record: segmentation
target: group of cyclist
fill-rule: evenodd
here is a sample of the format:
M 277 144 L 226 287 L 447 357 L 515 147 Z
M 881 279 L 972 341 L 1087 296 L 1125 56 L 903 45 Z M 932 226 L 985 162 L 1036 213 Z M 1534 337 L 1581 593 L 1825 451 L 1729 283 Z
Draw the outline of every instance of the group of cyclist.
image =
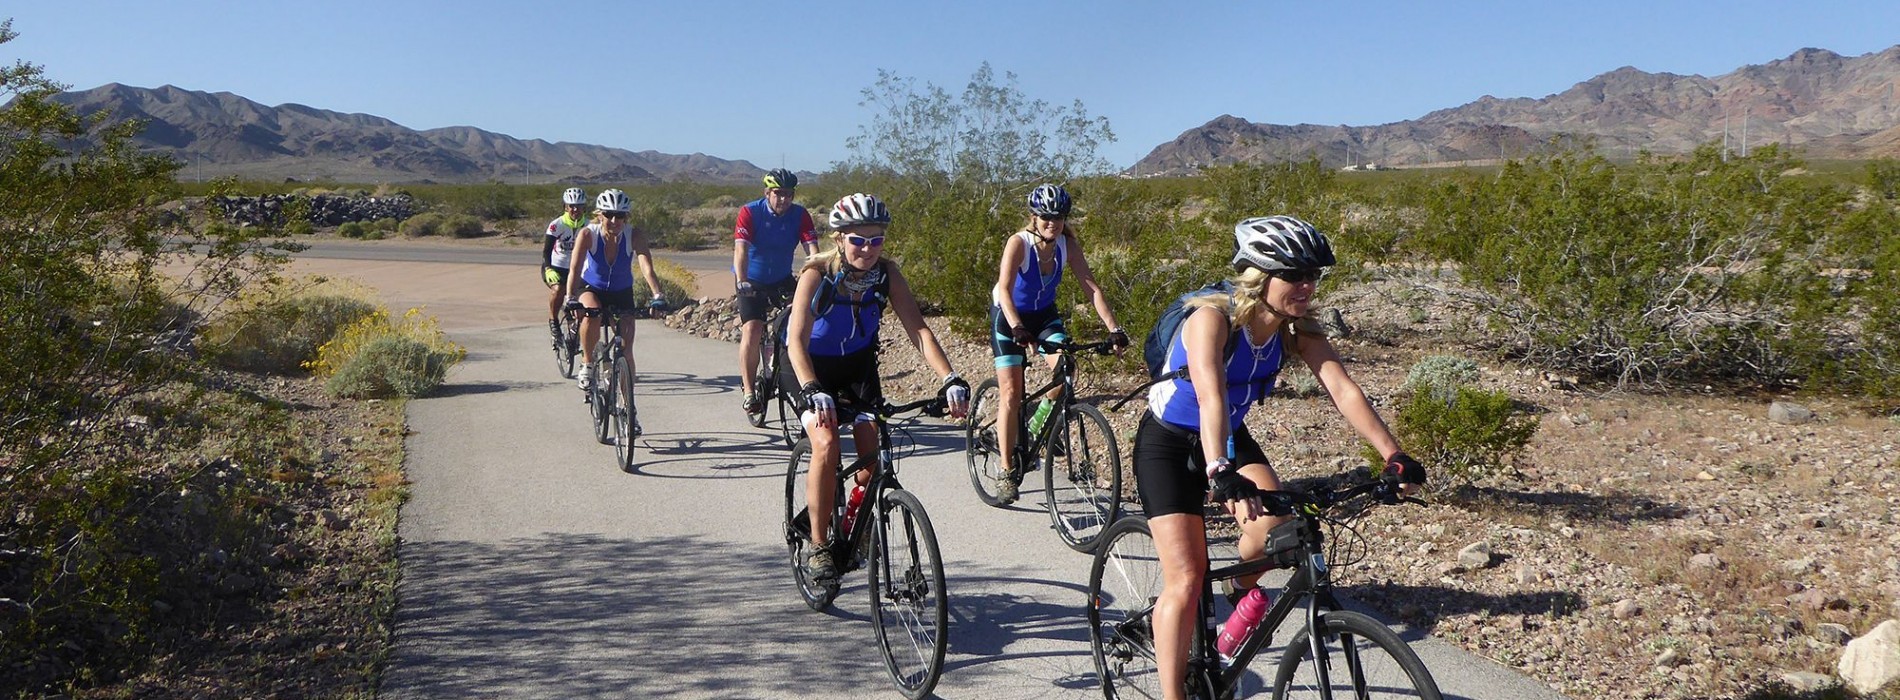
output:
M 1170 697 L 1183 686 L 1194 615 L 1207 566 L 1204 509 L 1210 498 L 1225 505 L 1241 525 L 1240 556 L 1246 561 L 1261 558 L 1268 530 L 1287 519 L 1266 514 L 1260 492 L 1281 489 L 1279 477 L 1243 421 L 1250 409 L 1269 396 L 1280 367 L 1293 357 L 1305 362 L 1349 425 L 1383 457 L 1387 470 L 1409 494 L 1425 481 L 1424 468 L 1404 452 L 1319 326 L 1307 320 L 1318 283 L 1337 258 L 1327 237 L 1300 218 L 1278 215 L 1245 219 L 1234 227 L 1232 292 L 1197 296 L 1167 350 L 1164 370 L 1174 376 L 1152 386 L 1134 439 L 1133 466 L 1142 507 L 1149 521 L 1163 574 L 1162 593 L 1155 605 L 1155 648 L 1162 689 Z M 791 304 L 785 351 L 802 397 L 800 418 L 814 449 L 807 482 L 813 546 L 807 565 L 815 579 L 836 575 L 826 546 L 840 458 L 840 427 L 848 424 L 859 455 L 876 449 L 877 433 L 867 410 L 881 402 L 876 336 L 886 306 L 935 373 L 952 416 L 965 416 L 970 392 L 926 322 L 896 261 L 882 256 L 893 217 L 876 196 L 856 192 L 837 201 L 828 212 L 831 248 L 819 254 L 812 216 L 794 200 L 798 177 L 779 168 L 764 175 L 764 196 L 741 207 L 736 223 L 733 263 L 742 329 L 740 356 L 745 412 L 764 411 L 752 374 L 765 337 L 764 317 L 776 304 Z M 1119 351 L 1130 343 L 1091 271 L 1072 217 L 1073 201 L 1063 187 L 1044 183 L 1028 193 L 1025 226 L 1004 240 L 990 312 L 994 368 L 1001 393 L 997 430 L 1002 458 L 1009 461 L 1022 416 L 1024 364 L 1040 342 L 1067 340 L 1055 292 L 1066 271 L 1078 282 Z M 630 203 L 619 189 L 600 193 L 592 223 L 578 227 L 584 193 L 572 188 L 563 195 L 568 212 L 548 226 L 547 264 L 559 268 L 570 256 L 580 268 L 548 302 L 552 317 L 562 294 L 591 310 L 604 304 L 631 305 L 633 259 L 662 306 L 645 237 L 625 222 Z M 999 498 L 1013 501 L 1023 466 L 1006 463 L 996 485 Z M 791 257 L 801 247 L 808 257 L 794 274 Z M 1258 585 L 1256 576 L 1239 581 L 1237 596 Z M 583 325 L 584 351 L 599 328 Z M 620 337 L 633 338 L 630 322 Z
M 667 304 L 653 266 L 650 245 L 642 231 L 630 223 L 631 198 L 620 189 L 604 189 L 595 199 L 592 221 L 582 224 L 586 194 L 578 186 L 563 191 L 564 213 L 548 225 L 543 250 L 544 275 L 551 289 L 549 304 L 549 328 L 558 341 L 561 331 L 558 314 L 563 306 L 582 310 L 579 336 L 582 361 L 576 373 L 578 387 L 584 391 L 591 389 L 594 379 L 594 353 L 601 329 L 600 311 L 605 306 L 630 311 L 637 309 L 634 294 L 636 269 L 652 295 L 645 307 L 649 312 L 665 312 Z M 631 345 L 634 335 L 633 313 L 621 314 L 617 330 L 630 373 L 634 363 Z

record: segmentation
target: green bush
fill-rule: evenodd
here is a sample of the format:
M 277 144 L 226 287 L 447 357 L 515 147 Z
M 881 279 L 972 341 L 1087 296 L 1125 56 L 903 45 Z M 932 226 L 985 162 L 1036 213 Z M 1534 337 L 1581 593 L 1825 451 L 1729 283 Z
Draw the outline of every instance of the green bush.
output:
M 397 219 L 385 217 L 370 223 L 367 227 L 369 231 L 378 232 L 386 235 L 398 232 L 400 223 Z
M 231 368 L 279 374 L 299 373 L 301 365 L 315 356 L 316 350 L 340 330 L 376 312 L 376 305 L 354 294 L 315 293 L 256 303 L 228 314 L 207 326 L 203 333 L 203 349 L 214 361 Z
M 427 212 L 409 218 L 401 222 L 400 227 L 401 234 L 407 237 L 427 237 L 441 235 L 447 218 L 444 214 L 433 212 Z
M 1473 361 L 1463 357 L 1448 355 L 1432 355 L 1422 359 L 1414 365 L 1408 373 L 1405 387 L 1416 393 L 1425 393 L 1439 399 L 1448 401 L 1455 397 L 1457 389 L 1476 382 L 1481 377 L 1478 365 Z
M 289 221 L 284 227 L 285 233 L 293 235 L 311 235 L 314 231 L 314 227 L 312 223 L 307 220 L 301 219 L 295 219 Z
M 428 344 L 398 335 L 385 335 L 371 340 L 343 364 L 324 384 L 332 395 L 354 398 L 388 398 L 421 396 L 442 383 L 455 358 L 450 354 L 432 350 Z
M 1393 428 L 1395 435 L 1408 452 L 1433 471 L 1467 483 L 1504 473 L 1510 460 L 1520 453 L 1537 430 L 1539 423 L 1535 417 L 1518 415 L 1513 402 L 1505 392 L 1458 387 L 1450 401 L 1442 399 L 1429 392 L 1416 392 L 1399 408 Z M 1378 461 L 1377 454 L 1370 454 L 1369 459 Z
M 657 258 L 654 262 L 655 268 L 655 275 L 659 280 L 663 295 L 674 309 L 681 308 L 697 295 L 696 274 L 674 261 Z M 649 299 L 651 295 L 644 280 L 636 273 L 634 291 L 635 299 Z
M 482 236 L 485 232 L 480 220 L 473 216 L 461 214 L 456 214 L 445 217 L 437 230 L 439 234 L 455 238 L 470 238 Z
M 340 237 L 356 239 L 364 238 L 368 230 L 363 223 L 352 221 L 343 223 L 338 227 L 337 232 Z

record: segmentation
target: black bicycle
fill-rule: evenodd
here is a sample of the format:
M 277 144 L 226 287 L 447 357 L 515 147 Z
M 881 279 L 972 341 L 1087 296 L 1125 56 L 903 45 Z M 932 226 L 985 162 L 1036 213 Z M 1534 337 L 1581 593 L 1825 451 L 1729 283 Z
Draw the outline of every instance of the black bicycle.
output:
M 762 343 L 758 362 L 753 373 L 753 385 L 760 412 L 748 412 L 748 420 L 755 429 L 776 425 L 787 448 L 794 445 L 803 434 L 803 426 L 799 419 L 798 398 L 795 379 L 792 375 L 786 348 L 787 326 L 789 322 L 791 297 L 785 293 L 767 300 L 771 309 L 765 321 L 767 336 Z
M 558 329 L 551 333 L 551 343 L 555 358 L 557 370 L 564 379 L 573 379 L 575 359 L 580 349 L 579 321 L 580 317 L 577 309 L 564 305 L 557 315 Z
M 596 375 L 586 396 L 597 440 L 615 447 L 616 463 L 622 470 L 631 472 L 633 468 L 635 439 L 643 432 L 637 417 L 633 391 L 634 377 L 620 339 L 619 327 L 622 317 L 640 313 L 614 306 L 604 306 L 598 309 L 585 309 L 580 313 L 601 318 L 600 338 L 595 347 L 593 371 Z
M 1271 514 L 1297 516 L 1269 532 L 1266 557 L 1209 570 L 1204 580 L 1189 653 L 1186 696 L 1206 700 L 1246 696 L 1244 684 L 1258 681 L 1247 674 L 1250 663 L 1270 644 L 1278 627 L 1303 607 L 1304 626 L 1282 648 L 1270 685 L 1275 700 L 1290 698 L 1441 698 L 1435 682 L 1417 655 L 1391 630 L 1371 617 L 1342 609 L 1332 590 L 1332 569 L 1351 562 L 1328 562 L 1341 540 L 1335 536 L 1330 551 L 1326 529 L 1343 529 L 1365 545 L 1347 523 L 1374 503 L 1417 502 L 1398 495 L 1396 482 L 1381 480 L 1339 490 L 1264 492 L 1262 500 Z M 1160 564 L 1146 517 L 1128 517 L 1111 525 L 1096 553 L 1089 580 L 1088 619 L 1095 663 L 1106 698 L 1161 697 L 1151 618 L 1162 587 Z M 1294 572 L 1255 630 L 1245 639 L 1228 664 L 1217 653 L 1213 584 L 1278 567 L 1292 568 Z
M 1078 551 L 1089 552 L 1100 535 L 1120 515 L 1122 474 L 1118 442 L 1108 421 L 1096 406 L 1075 402 L 1075 352 L 1111 353 L 1114 345 L 1108 341 L 1079 344 L 1041 340 L 1041 352 L 1059 354 L 1051 380 L 1033 393 L 1026 393 L 1021 404 L 1010 477 L 1019 486 L 1028 470 L 1043 470 L 1045 505 L 1058 534 L 1067 545 Z M 985 380 L 974 393 L 966 433 L 966 461 L 972 485 L 981 501 L 990 506 L 1005 506 L 994 491 L 1004 467 L 996 428 L 1001 399 L 998 382 L 993 378 Z M 1029 429 L 1031 405 L 1057 389 L 1061 390 L 1039 435 Z
M 941 676 L 947 641 L 948 610 L 942 561 L 932 525 L 919 500 L 899 485 L 889 417 L 913 411 L 941 416 L 947 408 L 940 397 L 899 405 L 884 404 L 869 411 L 877 418 L 879 450 L 840 467 L 827 542 L 840 576 L 817 580 L 806 567 L 812 539 L 807 507 L 806 486 L 811 450 L 810 439 L 801 439 L 792 450 L 786 477 L 783 529 L 795 581 L 806 604 L 815 611 L 825 610 L 837 596 L 841 575 L 861 567 L 867 570 L 873 620 L 887 670 L 905 696 L 914 700 L 929 695 Z M 857 475 L 868 468 L 872 472 L 860 505 L 849 515 L 846 484 L 855 484 Z

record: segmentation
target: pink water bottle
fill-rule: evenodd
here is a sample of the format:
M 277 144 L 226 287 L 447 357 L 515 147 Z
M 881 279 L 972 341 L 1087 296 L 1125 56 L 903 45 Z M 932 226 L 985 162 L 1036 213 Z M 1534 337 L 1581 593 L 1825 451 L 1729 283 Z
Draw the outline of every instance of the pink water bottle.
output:
M 847 500 L 847 505 L 841 523 L 841 531 L 848 537 L 865 494 L 865 490 L 862 484 L 854 487 Z
M 1270 604 L 1270 599 L 1262 587 L 1256 587 L 1247 591 L 1235 605 L 1235 609 L 1226 622 L 1221 626 L 1217 642 L 1217 648 L 1222 655 L 1231 657 L 1237 652 L 1243 642 L 1261 622 Z

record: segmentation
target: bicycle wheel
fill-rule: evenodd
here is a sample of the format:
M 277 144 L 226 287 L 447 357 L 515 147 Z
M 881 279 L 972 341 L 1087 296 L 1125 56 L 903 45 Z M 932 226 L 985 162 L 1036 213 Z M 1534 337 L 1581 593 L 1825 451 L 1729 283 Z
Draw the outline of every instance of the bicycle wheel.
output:
M 1162 590 L 1162 575 L 1158 555 L 1145 518 L 1133 517 L 1114 523 L 1100 539 L 1092 563 L 1089 581 L 1087 615 L 1091 645 L 1099 682 L 1106 698 L 1162 698 L 1154 651 L 1151 615 Z
M 1276 700 L 1350 698 L 1359 699 L 1416 698 L 1439 700 L 1441 696 L 1435 682 L 1417 655 L 1390 629 L 1370 617 L 1349 611 L 1324 611 L 1320 617 L 1322 656 L 1316 663 L 1310 643 L 1310 629 L 1300 630 L 1288 644 L 1276 670 L 1272 697 Z M 1323 672 L 1328 682 L 1319 681 Z
M 873 619 L 887 669 L 905 696 L 914 700 L 929 695 L 941 676 L 947 643 L 947 612 L 943 565 L 930 521 L 915 496 L 899 488 L 884 492 L 879 500 L 873 532 L 874 541 L 867 563 Z
M 795 582 L 804 601 L 813 611 L 821 611 L 829 607 L 839 590 L 837 581 L 821 582 L 811 578 L 805 565 L 810 551 L 810 523 L 807 513 L 806 483 L 811 449 L 809 440 L 800 440 L 794 447 L 788 463 L 785 491 L 784 512 L 784 537 L 789 550 L 789 559 Z
M 634 447 L 640 432 L 638 425 L 633 394 L 633 376 L 624 355 L 615 354 L 610 373 L 613 378 L 613 395 L 618 399 L 613 403 L 614 441 L 617 464 L 621 470 L 632 474 L 634 468 L 635 454 Z
M 1111 426 L 1098 409 L 1091 405 L 1076 404 L 1059 417 L 1048 442 L 1043 445 L 1038 456 L 1044 467 L 1045 503 L 1058 534 L 1067 545 L 1078 552 L 1090 552 L 1097 539 L 1119 515 L 1121 482 L 1119 448 Z
M 617 426 L 614 417 L 617 395 L 616 389 L 617 379 L 613 374 L 612 352 L 604 346 L 596 353 L 596 366 L 593 392 L 596 402 L 596 438 L 600 444 L 612 444 L 616 436 L 614 432 Z
M 574 379 L 575 352 L 568 340 L 575 331 L 571 323 L 570 315 L 565 313 L 560 316 L 559 337 L 551 338 L 557 370 L 563 379 Z
M 778 349 L 774 334 L 769 333 L 762 339 L 758 363 L 753 369 L 753 390 L 759 403 L 760 410 L 755 413 L 747 412 L 748 422 L 755 428 L 764 428 L 767 420 L 766 410 L 776 398 L 777 386 L 776 376 L 778 364 Z
M 983 381 L 972 395 L 969 415 L 966 420 L 966 461 L 972 486 L 981 502 L 992 507 L 1000 507 L 1004 505 L 995 495 L 995 482 L 1005 466 L 996 434 L 1001 397 L 997 381 L 991 378 Z
M 608 420 L 607 401 L 602 380 L 601 364 L 606 355 L 606 344 L 597 344 L 595 351 L 596 362 L 592 369 L 592 387 L 585 395 L 593 427 L 594 435 L 598 441 L 605 443 L 609 427 Z

